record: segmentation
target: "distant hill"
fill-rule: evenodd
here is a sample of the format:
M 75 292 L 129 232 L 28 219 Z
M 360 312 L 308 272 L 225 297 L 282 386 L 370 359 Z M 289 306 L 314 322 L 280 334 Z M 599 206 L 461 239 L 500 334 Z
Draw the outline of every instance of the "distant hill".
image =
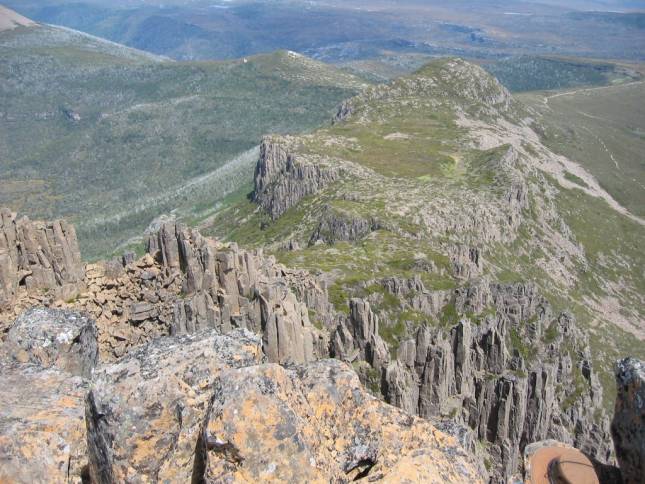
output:
M 561 55 L 616 59 L 643 59 L 643 14 L 607 12 L 638 6 L 600 1 L 554 1 L 552 6 L 536 0 L 509 0 L 502 2 L 467 0 L 446 3 L 435 0 L 382 0 L 376 3 L 363 0 L 328 0 L 322 3 L 303 0 L 172 1 L 82 0 L 3 0 L 10 7 L 40 22 L 64 26 L 103 37 L 136 48 L 182 60 L 229 59 L 282 49 L 295 50 L 328 62 L 346 62 L 387 57 L 393 54 L 408 53 L 457 56 L 474 59 L 491 59 L 514 55 Z M 608 10 L 589 13 L 583 10 Z
M 26 27 L 30 26 L 35 25 L 35 22 L 1 5 L 0 6 L 0 31 L 9 30 L 22 26 Z
M 643 76 L 636 70 L 612 63 L 594 61 L 585 59 L 530 56 L 523 55 L 511 57 L 494 62 L 484 63 L 483 67 L 502 82 L 509 90 L 516 92 L 561 89 L 589 86 L 599 86 L 631 81 L 639 79 Z
M 364 83 L 351 75 L 293 53 L 281 52 L 236 61 L 179 63 L 63 28 L 48 26 L 36 26 L 0 32 L 0 159 L 0 203 L 36 217 L 66 216 L 76 222 L 85 254 L 93 256 L 109 251 L 143 229 L 158 214 L 182 207 L 191 215 L 195 207 L 210 208 L 222 197 L 250 180 L 256 155 L 253 150 L 265 132 L 287 133 L 311 129 L 330 119 L 338 102 L 360 90 Z

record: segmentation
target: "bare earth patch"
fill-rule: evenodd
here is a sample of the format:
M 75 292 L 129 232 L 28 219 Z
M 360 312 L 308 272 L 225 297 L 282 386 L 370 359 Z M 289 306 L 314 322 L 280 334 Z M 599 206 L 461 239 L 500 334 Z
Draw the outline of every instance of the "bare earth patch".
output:
M 404 133 L 396 132 L 384 136 L 384 139 L 389 141 L 392 140 L 406 140 L 410 139 L 410 135 Z
M 0 6 L 0 31 L 11 30 L 20 26 L 24 26 L 26 27 L 36 25 L 36 23 L 25 17 L 1 5 Z

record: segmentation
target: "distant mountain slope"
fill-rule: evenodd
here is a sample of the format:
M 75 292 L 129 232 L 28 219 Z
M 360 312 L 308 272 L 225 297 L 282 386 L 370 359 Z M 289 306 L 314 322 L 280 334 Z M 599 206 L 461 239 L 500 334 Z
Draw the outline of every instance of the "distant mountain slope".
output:
M 22 26 L 25 27 L 35 25 L 35 23 L 29 19 L 1 5 L 0 6 L 0 31 L 9 30 Z
M 463 0 L 448 3 L 437 0 L 381 0 L 375 3 L 363 0 L 313 2 L 304 0 L 168 1 L 60 0 L 4 0 L 9 6 L 38 21 L 77 29 L 137 48 L 178 59 L 228 59 L 281 49 L 291 49 L 328 62 L 342 62 L 386 57 L 392 54 L 409 53 L 492 59 L 502 55 L 532 54 L 589 56 L 612 59 L 643 59 L 642 14 L 603 12 L 571 12 L 576 9 L 586 9 L 581 3 L 550 6 L 536 0 L 509 0 L 502 2 Z M 615 10 L 607 6 L 597 10 Z
M 514 92 L 561 89 L 581 87 L 608 85 L 638 80 L 643 77 L 637 70 L 625 66 L 607 62 L 602 62 L 585 59 L 530 56 L 516 56 L 490 63 L 484 63 L 483 67 L 509 89 Z
M 0 203 L 37 217 L 66 216 L 76 222 L 85 254 L 94 255 L 110 250 L 133 234 L 138 234 L 157 214 L 182 206 L 190 213 L 195 205 L 210 208 L 229 191 L 250 182 L 254 157 L 251 151 L 265 132 L 287 133 L 310 129 L 330 119 L 337 104 L 366 85 L 351 75 L 286 51 L 230 62 L 178 63 L 63 28 L 40 26 L 0 33 L 0 159 Z M 234 159 L 228 165 L 226 184 L 211 174 Z

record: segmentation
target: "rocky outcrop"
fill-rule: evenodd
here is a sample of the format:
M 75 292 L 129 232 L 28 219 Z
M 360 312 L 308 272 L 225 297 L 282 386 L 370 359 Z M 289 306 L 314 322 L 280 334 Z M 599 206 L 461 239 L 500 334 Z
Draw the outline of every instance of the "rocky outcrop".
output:
M 320 217 L 319 222 L 310 238 L 309 243 L 311 245 L 321 242 L 331 245 L 339 241 L 355 241 L 363 238 L 373 231 L 379 228 L 378 222 L 333 209 L 330 207 L 326 207 Z
M 352 362 L 356 360 L 365 361 L 378 371 L 384 368 L 390 358 L 389 351 L 386 344 L 379 335 L 379 324 L 378 317 L 371 311 L 369 303 L 357 298 L 350 300 L 350 315 L 339 323 L 332 338 L 332 355 L 345 361 Z
M 627 484 L 633 484 L 642 483 L 645 472 L 645 363 L 632 357 L 617 361 L 615 375 L 616 373 L 617 394 L 614 417 L 611 426 L 611 433 L 613 440 L 617 459 L 623 480 Z
M 0 320 L 7 324 L 22 310 L 37 305 L 64 307 L 83 311 L 95 319 L 98 327 L 101 356 L 105 361 L 123 356 L 130 349 L 160 336 L 187 334 L 211 328 L 225 333 L 237 328 L 244 328 L 263 335 L 265 350 L 271 361 L 281 363 L 303 363 L 329 355 L 326 335 L 311 323 L 310 312 L 323 324 L 331 324 L 332 318 L 325 290 L 307 272 L 288 270 L 260 252 L 241 251 L 235 244 L 224 244 L 201 236 L 199 232 L 172 222 L 160 223 L 157 231 L 150 235 L 147 242 L 148 254 L 136 261 L 129 255 L 120 260 L 88 264 L 82 271 L 85 277 L 79 281 L 84 290 L 76 298 L 66 301 L 48 294 L 23 292 L 14 296 L 10 307 L 0 311 Z
M 324 335 L 311 324 L 307 305 L 296 297 L 291 287 L 296 285 L 301 293 L 312 294 L 311 287 L 315 284 L 306 284 L 307 275 L 301 272 L 302 283 L 293 282 L 297 275 L 293 271 L 289 274 L 271 258 L 264 258 L 261 252 L 253 253 L 241 250 L 234 244 L 225 246 L 202 236 L 197 232 L 175 224 L 164 224 L 158 233 L 149 239 L 148 249 L 167 272 L 183 277 L 182 296 L 175 304 L 171 329 L 171 334 L 183 334 L 207 328 L 216 328 L 226 333 L 233 328 L 245 328 L 263 335 L 264 350 L 271 362 L 286 363 L 303 363 L 326 355 L 327 345 Z
M 366 477 L 372 482 L 483 482 L 483 475 L 456 439 L 437 430 L 428 422 L 408 415 L 367 394 L 351 367 L 337 360 L 324 360 L 289 368 L 265 363 L 262 338 L 245 329 L 235 329 L 224 335 L 212 328 L 186 335 L 162 337 L 133 349 L 116 362 L 97 364 L 95 331 L 91 331 L 92 321 L 77 314 L 58 310 L 40 309 L 24 314 L 11 330 L 0 361 L 0 480 L 10 482 L 209 482 L 347 482 Z M 36 340 L 28 346 L 21 345 L 25 334 L 35 335 Z M 71 341 L 62 341 L 61 335 L 78 335 Z M 93 352 L 90 356 L 79 347 L 85 345 Z M 27 353 L 26 358 L 16 357 L 21 352 Z M 89 376 L 72 375 L 69 370 Z
M 115 363 L 101 368 L 96 372 L 91 390 L 86 397 L 86 417 L 90 478 L 97 483 L 126 482 L 135 478 L 158 481 L 177 482 L 189 482 L 193 471 L 193 457 L 199 432 L 212 392 L 212 385 L 223 368 L 254 365 L 262 361 L 261 340 L 245 330 L 236 330 L 228 335 L 222 335 L 212 331 L 200 332 L 185 336 L 161 338 L 132 351 Z
M 255 179 L 254 200 L 268 212 L 272 218 L 276 219 L 306 196 L 312 195 L 340 177 L 339 169 L 325 162 L 316 163 L 306 160 L 304 156 L 296 156 L 288 151 L 287 138 L 264 137 L 260 147 L 260 157 L 256 166 L 254 178 Z
M 347 482 L 363 478 L 371 482 L 482 482 L 482 477 L 456 440 L 434 429 L 430 423 L 408 415 L 367 394 L 350 367 L 336 360 L 324 360 L 289 370 L 276 365 L 263 365 L 223 371 L 215 385 L 212 400 L 201 432 L 193 478 L 195 482 Z
M 483 262 L 480 249 L 476 247 L 454 246 L 449 250 L 454 276 L 464 279 L 470 279 L 480 276 L 483 266 Z
M 6 209 L 0 209 L 0 306 L 9 304 L 19 291 L 33 292 L 38 290 L 50 291 L 62 299 L 73 298 L 82 288 L 84 272 L 74 227 L 64 221 L 45 222 L 31 221 L 25 217 L 18 219 L 16 214 Z
M 96 333 L 93 321 L 77 313 L 56 310 L 34 309 L 22 315 L 11 328 L 6 342 L 1 346 L 0 371 L 0 457 L 0 482 L 81 482 L 87 461 L 84 414 L 84 400 L 88 387 L 88 380 L 98 363 Z
M 555 315 L 534 284 L 501 285 L 482 279 L 454 290 L 430 291 L 419 276 L 389 277 L 371 282 L 380 287 L 365 299 L 350 299 L 348 316 L 334 312 L 324 286 L 304 271 L 286 269 L 259 251 L 248 251 L 207 238 L 175 222 L 161 222 L 147 241 L 147 255 L 136 260 L 131 254 L 118 260 L 87 265 L 81 284 L 86 288 L 76 299 L 67 302 L 22 290 L 9 314 L 35 301 L 85 311 L 86 316 L 40 309 L 22 315 L 7 334 L 3 351 L 7 377 L 15 380 L 36 370 L 40 378 L 74 377 L 64 389 L 74 395 L 84 394 L 93 373 L 93 382 L 85 404 L 74 399 L 70 412 L 77 418 L 85 405 L 91 474 L 99 482 L 126 480 L 132 475 L 167 476 L 171 480 L 250 476 L 256 479 L 271 468 L 218 422 L 217 408 L 229 408 L 231 399 L 211 394 L 212 385 L 227 385 L 220 377 L 225 370 L 231 382 L 248 375 L 249 385 L 235 384 L 253 396 L 253 382 L 279 380 L 259 389 L 277 389 L 269 405 L 285 409 L 281 391 L 305 401 L 300 379 L 308 367 L 288 371 L 258 364 L 262 359 L 288 366 L 308 364 L 331 355 L 352 364 L 370 390 L 405 411 L 430 419 L 449 431 L 473 454 L 475 438 L 484 443 L 494 481 L 505 480 L 521 467 L 521 450 L 532 441 L 554 438 L 576 446 L 599 462 L 610 461 L 607 422 L 600 409 L 602 394 L 585 337 L 567 313 Z M 382 457 L 381 450 L 342 451 L 351 457 L 328 456 L 314 441 L 301 456 L 327 460 L 325 466 L 294 470 L 276 460 L 273 472 L 293 477 L 328 476 L 342 480 L 364 475 L 395 479 L 383 466 L 400 465 Z M 304 439 L 319 422 L 299 415 L 295 432 Z M 473 271 L 482 258 L 470 248 L 461 252 Z M 400 303 L 379 314 L 373 310 L 387 295 Z M 393 310 L 415 312 L 415 320 L 394 319 Z M 444 326 L 422 323 L 418 315 L 441 319 Z M 380 336 L 397 324 L 395 343 Z M 201 436 L 197 464 L 188 458 Z M 73 456 L 76 476 L 82 472 L 82 458 Z M 45 394 L 38 394 L 36 410 L 49 402 Z M 20 451 L 12 447 L 9 454 L 22 463 Z M 97 345 L 104 365 L 96 371 Z M 227 439 L 211 438 L 210 426 Z M 67 450 L 51 459 L 72 458 Z M 415 473 L 417 460 L 409 458 Z M 69 443 L 68 449 L 85 449 Z
M 0 482 L 14 483 L 33 482 L 80 483 L 87 461 L 84 414 L 84 400 L 88 387 L 86 380 L 55 367 L 44 368 L 30 363 L 2 362 L 0 366 L 0 445 Z
M 611 461 L 611 450 L 608 445 L 608 421 L 601 408 L 602 392 L 597 376 L 591 367 L 591 355 L 585 335 L 577 328 L 571 315 L 564 313 L 554 317 L 549 306 L 532 284 L 499 285 L 482 281 L 479 285 L 456 290 L 454 298 L 455 313 L 479 315 L 477 325 L 465 317 L 449 330 L 420 325 L 413 338 L 401 341 L 395 360 L 387 364 L 383 374 L 381 390 L 387 401 L 409 412 L 431 419 L 450 418 L 471 428 L 479 440 L 486 443 L 487 455 L 495 481 L 504 482 L 522 466 L 521 451 L 531 442 L 552 438 L 574 445 L 599 462 Z M 347 358 L 352 352 L 336 341 L 348 341 L 341 330 L 333 340 L 341 358 Z M 406 291 L 405 286 L 398 289 L 391 284 L 394 291 Z M 383 369 L 380 361 L 375 368 Z M 354 343 L 355 353 L 360 346 Z
M 442 310 L 449 303 L 453 296 L 453 291 L 445 290 L 427 290 L 419 274 L 410 278 L 388 277 L 376 282 L 380 285 L 390 294 L 397 297 L 400 306 L 399 311 L 404 310 L 410 310 L 428 316 L 436 317 Z M 437 273 L 436 268 L 432 267 L 427 270 Z
M 98 358 L 97 329 L 94 321 L 81 314 L 68 311 L 39 308 L 33 308 L 20 315 L 12 326 L 7 335 L 2 351 L 10 360 L 21 363 L 30 363 L 45 368 L 55 367 L 74 375 L 89 377 L 97 364 Z

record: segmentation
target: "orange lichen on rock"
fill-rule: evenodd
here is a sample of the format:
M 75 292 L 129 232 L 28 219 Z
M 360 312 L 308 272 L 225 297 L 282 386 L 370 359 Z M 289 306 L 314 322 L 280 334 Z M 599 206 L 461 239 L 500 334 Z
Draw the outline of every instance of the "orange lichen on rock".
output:
M 351 367 L 336 360 L 323 360 L 306 366 L 286 369 L 277 365 L 267 364 L 223 371 L 216 382 L 214 396 L 202 431 L 195 469 L 200 469 L 200 478 L 206 480 L 241 482 L 342 482 L 369 475 L 370 479 L 387 482 L 406 482 L 406 478 L 418 482 L 484 482 L 474 464 L 454 438 L 437 431 L 429 422 L 409 415 L 369 395 L 363 388 Z

